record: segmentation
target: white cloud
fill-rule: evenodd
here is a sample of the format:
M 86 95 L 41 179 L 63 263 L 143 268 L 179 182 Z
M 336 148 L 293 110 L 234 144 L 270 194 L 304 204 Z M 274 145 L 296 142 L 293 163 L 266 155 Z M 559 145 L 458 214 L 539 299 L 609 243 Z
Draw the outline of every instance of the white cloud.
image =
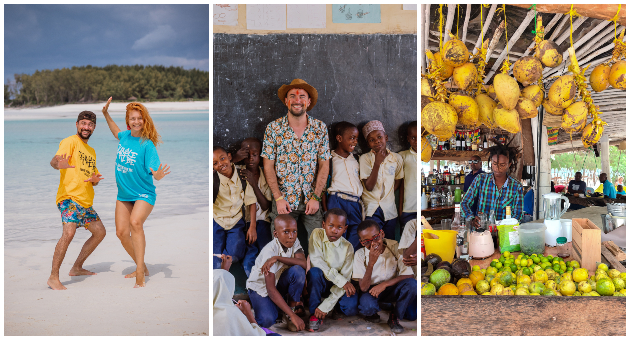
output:
M 176 33 L 170 25 L 159 25 L 155 30 L 141 38 L 135 41 L 134 45 L 132 47 L 133 50 L 145 50 L 172 45 L 177 37 Z
M 163 56 L 153 56 L 150 57 L 133 58 L 130 63 L 131 65 L 136 64 L 145 65 L 157 65 L 182 67 L 186 69 L 191 69 L 195 68 L 201 70 L 209 71 L 209 59 L 190 59 L 181 57 Z

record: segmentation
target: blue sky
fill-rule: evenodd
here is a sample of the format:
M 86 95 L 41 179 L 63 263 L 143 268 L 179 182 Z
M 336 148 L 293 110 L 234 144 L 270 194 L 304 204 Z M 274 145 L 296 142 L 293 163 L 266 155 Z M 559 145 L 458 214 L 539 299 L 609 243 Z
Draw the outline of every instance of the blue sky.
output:
M 127 65 L 139 64 L 144 65 L 180 66 L 189 69 L 195 68 L 209 71 L 209 5 L 4 5 L 4 83 L 16 73 L 32 74 L 36 70 L 88 65 L 103 66 L 110 64 Z

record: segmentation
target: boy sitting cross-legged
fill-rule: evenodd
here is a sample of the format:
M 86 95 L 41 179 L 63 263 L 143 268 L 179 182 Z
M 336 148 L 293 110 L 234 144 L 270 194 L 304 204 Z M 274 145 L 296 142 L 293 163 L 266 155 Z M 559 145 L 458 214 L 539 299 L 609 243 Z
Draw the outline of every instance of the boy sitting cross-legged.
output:
M 380 301 L 395 303 L 395 309 L 391 312 L 387 323 L 394 333 L 400 333 L 404 330 L 398 320 L 406 317 L 407 307 L 417 298 L 417 284 L 412 270 L 403 263 L 403 257 L 398 254 L 398 245 L 396 241 L 384 238 L 384 234 L 375 220 L 365 220 L 358 226 L 358 234 L 363 247 L 355 253 L 353 267 L 353 279 L 358 280 L 360 288 L 359 297 L 359 311 L 369 322 L 377 322 L 381 320 L 378 314 Z
M 314 228 L 309 240 L 309 256 L 312 267 L 307 273 L 307 288 L 309 292 L 309 310 L 311 314 L 309 321 L 309 331 L 318 331 L 322 321 L 328 313 L 332 311 L 338 301 L 343 314 L 350 316 L 357 314 L 357 297 L 356 290 L 351 281 L 354 250 L 353 245 L 342 236 L 347 229 L 346 213 L 338 208 L 332 208 L 327 211 L 324 216 L 323 228 Z M 322 296 L 328 292 L 327 297 L 322 301 Z
M 269 327 L 275 324 L 278 314 L 278 307 L 286 314 L 282 317 L 291 331 L 302 331 L 305 327 L 304 321 L 295 313 L 305 282 L 305 270 L 307 266 L 304 252 L 297 238 L 297 223 L 294 218 L 289 215 L 278 215 L 274 222 L 273 240 L 262 249 L 256 260 L 246 284 L 253 309 L 255 313 L 255 321 L 262 327 Z M 288 294 L 289 304 L 284 300 Z

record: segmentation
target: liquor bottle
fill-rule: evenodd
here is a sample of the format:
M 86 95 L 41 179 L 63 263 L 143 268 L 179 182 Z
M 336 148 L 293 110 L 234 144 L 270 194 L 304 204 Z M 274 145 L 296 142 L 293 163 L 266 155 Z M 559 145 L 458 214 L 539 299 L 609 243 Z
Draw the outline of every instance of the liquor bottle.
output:
M 467 133 L 466 136 L 466 151 L 472 151 L 472 149 L 471 145 L 472 141 L 471 138 L 470 133 Z
M 495 215 L 494 210 L 490 211 L 488 228 L 491 233 L 493 241 L 494 247 L 496 250 L 499 246 L 498 239 L 498 232 L 497 228 Z
M 448 151 L 450 148 L 450 143 L 448 138 L 445 142 L 444 140 L 443 150 Z
M 444 142 L 442 141 L 438 141 L 438 150 L 443 150 L 443 148 Z
M 449 144 L 449 149 L 452 150 L 456 150 L 456 136 L 454 133 L 454 135 L 450 137 Z
M 476 135 L 473 137 L 472 144 L 472 151 L 477 151 L 478 149 L 478 138 Z
M 435 193 L 435 188 L 432 188 L 432 192 L 430 196 L 430 197 L 431 208 L 434 208 L 438 206 L 437 200 L 438 200 L 436 192 Z
M 451 229 L 456 231 L 459 229 L 460 225 L 460 220 L 461 216 L 460 211 L 460 204 L 455 204 L 455 212 L 452 220 Z
M 486 135 L 484 135 L 483 146 L 484 150 L 488 149 L 489 148 L 488 141 L 486 137 Z
M 465 178 L 466 174 L 464 172 L 463 166 L 460 170 L 460 184 L 464 184 L 465 182 Z

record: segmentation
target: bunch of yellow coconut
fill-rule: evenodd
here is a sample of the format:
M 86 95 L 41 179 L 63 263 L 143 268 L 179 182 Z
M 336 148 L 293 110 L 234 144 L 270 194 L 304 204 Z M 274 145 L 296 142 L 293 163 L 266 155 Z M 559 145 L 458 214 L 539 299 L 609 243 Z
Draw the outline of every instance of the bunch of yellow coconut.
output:
M 594 68 L 590 76 L 589 81 L 592 89 L 596 92 L 600 92 L 608 88 L 609 85 L 616 89 L 626 90 L 626 60 L 617 60 L 621 56 L 625 56 L 625 44 L 620 43 L 623 39 L 625 28 L 615 42 L 615 49 L 613 52 L 613 57 L 609 63 L 601 64 Z

